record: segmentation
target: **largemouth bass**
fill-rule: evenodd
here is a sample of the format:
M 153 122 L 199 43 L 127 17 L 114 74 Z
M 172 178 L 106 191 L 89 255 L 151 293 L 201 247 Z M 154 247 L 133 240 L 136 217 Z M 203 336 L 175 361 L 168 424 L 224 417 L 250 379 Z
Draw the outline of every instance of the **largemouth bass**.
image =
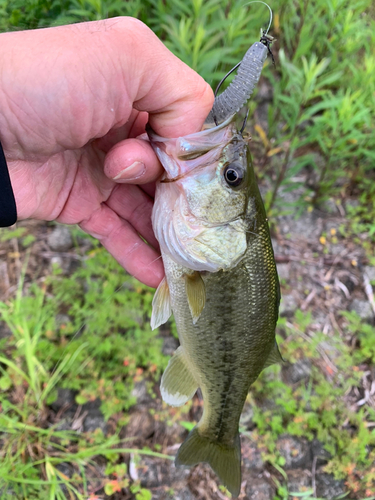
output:
M 161 138 L 148 129 L 150 141 L 166 171 L 157 186 L 153 216 L 153 228 L 160 245 L 166 276 L 155 293 L 151 323 L 154 328 L 165 322 L 173 311 L 181 345 L 171 359 L 162 377 L 161 392 L 164 401 L 174 406 L 181 406 L 192 398 L 199 386 L 204 400 L 204 411 L 201 419 L 180 447 L 176 459 L 176 465 L 191 465 L 207 461 L 234 497 L 239 495 L 241 483 L 241 453 L 238 427 L 241 413 L 250 386 L 265 367 L 282 360 L 274 338 L 280 298 L 278 278 L 265 210 L 256 181 L 247 141 L 237 129 L 234 121 L 238 103 L 232 104 L 225 110 L 225 91 L 221 96 L 220 113 L 214 107 L 208 118 L 208 127 L 218 112 L 222 123 L 197 133 L 175 139 Z M 262 49 L 257 46 L 255 50 L 263 56 Z

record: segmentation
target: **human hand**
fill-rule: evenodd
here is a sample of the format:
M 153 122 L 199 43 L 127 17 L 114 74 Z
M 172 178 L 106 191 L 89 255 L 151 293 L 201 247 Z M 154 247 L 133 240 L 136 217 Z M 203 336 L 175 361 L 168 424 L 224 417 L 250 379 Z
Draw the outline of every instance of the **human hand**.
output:
M 162 169 L 149 143 L 138 137 L 144 132 L 147 120 L 158 134 L 165 137 L 176 137 L 195 132 L 200 129 L 213 104 L 213 94 L 207 83 L 169 51 L 147 26 L 133 18 L 117 18 L 107 20 L 39 30 L 1 34 L 0 65 L 2 80 L 0 91 L 0 134 L 7 160 L 18 211 L 18 219 L 34 218 L 78 225 L 88 233 L 97 238 L 129 273 L 150 286 L 158 286 L 164 272 L 151 224 L 151 214 L 155 180 L 160 176 Z

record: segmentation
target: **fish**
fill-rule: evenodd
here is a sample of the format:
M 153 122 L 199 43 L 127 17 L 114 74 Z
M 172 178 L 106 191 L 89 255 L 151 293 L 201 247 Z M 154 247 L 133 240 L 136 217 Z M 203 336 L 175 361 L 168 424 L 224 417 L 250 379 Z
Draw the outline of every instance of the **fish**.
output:
M 166 322 L 173 312 L 181 345 L 170 359 L 161 381 L 161 394 L 164 401 L 173 406 L 181 406 L 191 399 L 200 387 L 204 402 L 203 415 L 178 450 L 175 462 L 177 466 L 192 466 L 201 462 L 207 462 L 234 497 L 239 496 L 241 485 L 241 448 L 239 432 L 239 419 L 250 387 L 265 367 L 283 360 L 274 337 L 280 300 L 280 288 L 266 213 L 256 180 L 248 143 L 236 126 L 236 113 L 246 102 L 258 81 L 268 47 L 259 41 L 249 49 L 240 66 L 241 72 L 215 102 L 203 128 L 200 132 L 177 138 L 161 138 L 148 125 L 147 130 L 150 142 L 164 168 L 164 173 L 157 185 L 152 218 L 153 228 L 160 247 L 166 275 L 154 294 L 151 324 L 153 329 Z

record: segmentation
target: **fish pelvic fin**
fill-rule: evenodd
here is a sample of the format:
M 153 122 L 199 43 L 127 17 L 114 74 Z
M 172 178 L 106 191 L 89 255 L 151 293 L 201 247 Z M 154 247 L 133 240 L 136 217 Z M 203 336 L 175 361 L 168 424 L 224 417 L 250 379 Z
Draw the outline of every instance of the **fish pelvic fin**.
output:
M 235 498 L 240 494 L 241 484 L 241 447 L 239 433 L 235 438 L 233 446 L 229 447 L 209 439 L 200 435 L 199 431 L 199 427 L 195 427 L 189 434 L 179 449 L 175 461 L 176 466 L 184 465 L 189 466 L 195 465 L 202 462 L 208 463 L 222 482 Z
M 189 400 L 193 397 L 198 388 L 198 384 L 191 372 L 182 346 L 180 346 L 170 360 L 166 369 L 163 374 L 160 387 L 163 400 L 168 404 L 176 407 L 184 405 Z
M 168 320 L 172 313 L 170 296 L 169 287 L 167 283 L 165 276 L 157 288 L 157 289 L 154 295 L 152 303 L 152 312 L 150 324 L 151 324 L 151 329 L 153 330 L 157 328 Z
M 197 271 L 190 275 L 185 274 L 185 288 L 189 307 L 193 320 L 193 324 L 196 324 L 204 308 L 206 300 L 206 294 L 205 285 L 200 273 Z

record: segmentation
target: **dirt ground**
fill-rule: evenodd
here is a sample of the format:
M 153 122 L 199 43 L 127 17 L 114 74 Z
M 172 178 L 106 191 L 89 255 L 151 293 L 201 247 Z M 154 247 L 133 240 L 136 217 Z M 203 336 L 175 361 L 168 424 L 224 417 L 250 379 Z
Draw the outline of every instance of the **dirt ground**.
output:
M 345 223 L 345 207 L 331 203 L 323 210 L 313 210 L 296 219 L 292 216 L 279 216 L 274 226 L 278 229 L 273 236 L 273 243 L 282 289 L 281 316 L 292 318 L 296 310 L 311 311 L 313 320 L 312 328 L 329 335 L 333 330 L 340 330 L 339 310 L 355 310 L 366 321 L 374 323 L 374 304 L 368 281 L 375 278 L 375 268 L 369 265 L 361 246 L 339 236 L 339 227 Z M 82 256 L 87 247 L 73 249 L 70 234 L 64 227 L 33 221 L 18 223 L 36 238 L 27 251 L 20 247 L 16 237 L 0 244 L 0 299 L 5 300 L 14 294 L 21 268 L 27 253 L 29 261 L 26 282 L 42 282 L 54 263 L 58 263 L 67 274 L 81 264 Z M 128 457 L 130 474 L 133 480 L 140 479 L 143 486 L 151 490 L 154 499 L 194 500 L 199 499 L 227 499 L 219 487 L 214 475 L 208 466 L 200 465 L 191 469 L 176 469 L 172 462 L 146 457 L 135 463 L 132 457 Z M 277 448 L 285 460 L 289 491 L 301 492 L 312 488 L 316 497 L 331 499 L 347 492 L 345 483 L 322 471 L 329 457 L 319 440 L 312 441 L 285 434 L 278 439 Z M 124 435 L 136 437 L 135 446 L 162 444 L 163 451 L 174 454 L 187 432 L 177 425 L 169 427 L 156 419 L 151 409 L 160 410 L 160 399 L 152 399 L 141 382 L 135 389 L 137 404 L 130 410 L 130 420 Z M 261 451 L 249 436 L 242 436 L 243 468 L 242 500 L 272 500 L 276 493 L 275 483 L 268 464 L 263 461 Z M 92 430 L 98 427 L 108 431 L 97 402 L 79 408 L 74 401 L 74 394 L 67 390 L 60 390 L 58 399 L 51 407 L 51 412 L 64 420 L 64 428 L 76 428 L 78 420 L 82 430 Z M 308 361 L 302 360 L 293 365 L 286 363 L 282 370 L 283 381 L 291 385 L 309 376 L 311 367 Z M 162 330 L 165 354 L 172 354 L 178 343 L 167 330 Z M 373 367 L 366 382 L 371 405 L 375 406 L 375 371 Z M 201 400 L 196 396 L 189 418 L 199 418 L 202 408 Z M 355 404 L 364 395 L 364 387 L 360 387 L 350 397 L 348 404 Z M 246 426 L 251 419 L 251 409 L 245 406 L 241 423 Z M 321 353 L 335 370 L 334 363 L 326 352 Z M 114 498 L 133 498 L 118 493 Z M 285 194 L 285 201 L 291 202 L 291 194 Z M 63 472 L 69 474 L 69 464 Z

